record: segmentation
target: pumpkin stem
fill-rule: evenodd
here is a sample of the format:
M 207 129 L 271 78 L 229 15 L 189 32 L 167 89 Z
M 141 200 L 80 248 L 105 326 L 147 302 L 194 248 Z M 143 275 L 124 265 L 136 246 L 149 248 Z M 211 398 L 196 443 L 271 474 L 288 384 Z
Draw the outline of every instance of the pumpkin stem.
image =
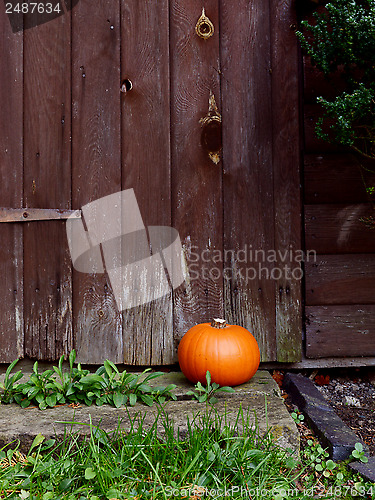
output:
M 216 319 L 212 319 L 211 326 L 211 327 L 219 329 L 225 328 L 227 325 L 227 324 L 226 320 L 218 318 L 214 318 Z

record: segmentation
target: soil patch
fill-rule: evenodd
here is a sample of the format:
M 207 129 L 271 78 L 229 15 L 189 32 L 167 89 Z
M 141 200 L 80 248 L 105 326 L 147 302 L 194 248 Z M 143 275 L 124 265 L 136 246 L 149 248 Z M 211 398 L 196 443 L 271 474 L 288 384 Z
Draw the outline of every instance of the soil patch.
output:
M 314 384 L 333 408 L 335 412 L 343 421 L 358 437 L 368 445 L 370 455 L 375 457 L 375 373 L 372 369 L 364 368 L 365 369 L 345 370 L 344 369 L 311 371 L 302 374 L 313 380 Z M 286 394 L 284 393 L 285 402 L 290 412 L 296 409 Z M 274 372 L 273 376 L 277 382 L 278 375 Z

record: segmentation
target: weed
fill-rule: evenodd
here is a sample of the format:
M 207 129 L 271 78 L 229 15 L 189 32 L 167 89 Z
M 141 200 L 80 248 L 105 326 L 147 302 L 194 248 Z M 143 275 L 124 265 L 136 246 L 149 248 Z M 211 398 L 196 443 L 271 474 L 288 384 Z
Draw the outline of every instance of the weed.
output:
M 299 411 L 295 411 L 291 413 L 291 417 L 292 417 L 296 424 L 299 424 L 303 422 L 304 420 L 304 415 L 298 412 Z
M 199 381 L 195 386 L 194 391 L 189 391 L 185 394 L 193 396 L 198 402 L 207 402 L 211 404 L 215 404 L 218 400 L 215 396 L 218 392 L 235 392 L 234 389 L 228 386 L 221 386 L 214 382 L 211 385 L 211 375 L 208 370 L 206 373 L 206 386 L 203 386 Z
M 1 392 L 0 397 L 0 402 L 7 404 L 14 402 L 25 408 L 33 404 L 38 406 L 41 410 L 61 404 L 70 403 L 90 405 L 95 404 L 99 406 L 106 404 L 117 407 L 127 404 L 134 406 L 139 401 L 151 407 L 154 402 L 163 403 L 168 399 L 177 399 L 172 391 L 176 387 L 173 383 L 165 387 L 153 387 L 149 385 L 150 381 L 162 375 L 162 372 L 153 372 L 149 369 L 144 370 L 141 374 L 129 373 L 125 370 L 121 374 L 115 364 L 107 359 L 93 374 L 82 368 L 81 364 L 74 366 L 76 355 L 74 349 L 69 356 L 69 371 L 63 371 L 63 356 L 59 359 L 58 366 L 40 373 L 38 367 L 38 362 L 33 363 L 33 371 L 26 383 L 15 384 L 23 376 L 20 371 L 11 376 L 10 375 L 18 360 L 11 363 L 6 372 L 4 383 L 0 385 Z
M 352 451 L 351 455 L 354 459 L 358 460 L 363 463 L 367 463 L 368 462 L 368 458 L 365 455 L 365 453 L 363 449 L 363 445 L 360 443 L 356 443 L 355 446 L 354 450 Z

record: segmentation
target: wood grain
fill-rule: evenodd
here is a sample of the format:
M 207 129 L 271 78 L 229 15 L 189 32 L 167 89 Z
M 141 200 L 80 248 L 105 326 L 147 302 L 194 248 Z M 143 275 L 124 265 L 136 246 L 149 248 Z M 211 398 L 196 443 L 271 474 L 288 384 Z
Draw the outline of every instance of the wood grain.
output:
M 202 5 L 193 0 L 170 0 L 171 89 L 171 151 L 172 225 L 179 231 L 185 254 L 185 264 L 189 271 L 188 279 L 173 295 L 174 319 L 174 332 L 176 346 L 183 334 L 194 324 L 208 321 L 213 317 L 222 317 L 224 313 L 223 306 L 223 262 L 216 263 L 211 259 L 214 251 L 223 252 L 222 187 L 222 172 L 225 165 L 222 160 L 217 166 L 211 161 L 201 145 L 201 127 L 199 120 L 207 115 L 209 107 L 209 98 L 212 91 L 221 114 L 219 43 L 221 28 L 219 24 L 219 0 L 209 0 L 204 3 L 205 12 L 215 27 L 214 35 L 207 40 L 200 39 L 195 32 L 195 26 L 202 12 Z M 202 260 L 202 254 L 206 257 L 207 261 Z
M 361 356 L 375 356 L 375 305 L 333 305 L 331 306 L 312 306 L 306 307 L 306 356 L 309 358 L 324 358 L 346 356 L 350 357 Z
M 270 0 L 271 24 L 272 71 L 273 161 L 275 249 L 278 256 L 288 255 L 287 259 L 277 259 L 275 267 L 289 270 L 279 279 L 274 279 L 276 306 L 276 336 L 277 360 L 283 362 L 299 361 L 302 355 L 301 278 L 300 266 L 294 259 L 294 252 L 301 250 L 301 211 L 300 178 L 301 146 L 299 124 L 299 95 L 298 46 L 293 28 L 297 22 L 294 3 L 289 0 Z
M 71 123 L 70 103 L 71 99 L 70 70 L 71 28 L 70 15 L 66 15 L 32 29 L 26 29 L 24 33 L 24 134 L 24 160 L 25 164 L 24 179 L 24 206 L 34 208 L 69 209 L 71 205 L 70 145 Z M 72 302 L 71 266 L 64 224 L 57 221 L 24 223 L 25 344 L 27 356 L 53 361 L 63 354 L 67 354 L 73 348 L 72 329 Z
M 0 205 L 6 207 L 21 207 L 23 203 L 23 156 L 23 32 L 12 33 L 10 23 L 3 7 L 0 11 L 0 72 L 1 76 L 0 95 L 0 172 L 2 183 L 0 193 Z M 23 293 L 23 250 L 22 227 L 11 224 L 5 224 L 0 227 L 1 248 L 0 253 L 0 274 L 2 279 L 0 309 L 0 362 L 8 363 L 24 355 Z
M 375 231 L 367 227 L 360 219 L 364 217 L 373 216 L 374 212 L 373 208 L 371 204 L 355 204 L 347 205 L 331 204 L 333 205 L 324 204 L 322 205 L 305 205 L 305 235 L 306 249 L 310 250 L 314 250 L 319 254 L 352 253 L 375 253 Z
M 80 0 L 72 11 L 73 44 L 72 49 L 72 126 L 72 199 L 74 209 L 79 209 L 87 203 L 121 190 L 120 88 L 121 84 L 120 69 L 120 2 L 108 2 L 100 0 L 93 5 L 89 0 Z M 82 362 L 91 363 L 101 363 L 107 358 L 115 362 L 123 362 L 122 317 L 117 308 L 108 277 L 103 274 L 85 274 L 74 271 L 73 278 L 73 293 L 75 344 L 78 354 L 77 359 Z
M 267 261 L 261 263 L 266 270 L 260 274 L 257 270 L 258 264 L 248 258 L 242 263 L 238 253 L 245 248 L 268 251 L 274 248 L 274 204 L 273 195 L 271 75 L 270 22 L 270 2 L 250 2 L 239 0 L 233 8 L 233 1 L 223 0 L 220 9 L 221 35 L 221 85 L 222 91 L 224 191 L 224 248 L 234 253 L 227 253 L 223 266 L 228 270 L 224 284 L 225 315 L 229 323 L 239 324 L 253 332 L 259 344 L 262 361 L 276 360 L 275 309 L 275 287 L 272 279 L 267 279 L 267 272 L 272 271 L 273 264 Z M 255 276 L 251 269 L 256 266 Z
M 343 255 L 327 255 L 317 256 L 316 261 L 309 261 L 305 263 L 306 283 L 306 305 L 356 304 L 375 304 L 375 254 L 345 254 Z
M 134 87 L 122 95 L 122 187 L 134 189 L 145 226 L 171 226 L 170 108 L 169 57 L 169 18 L 168 1 L 143 0 L 136 2 L 128 0 L 122 0 L 121 5 L 122 49 L 121 54 L 122 80 L 129 79 Z M 123 312 L 124 330 L 123 335 L 124 363 L 141 365 L 155 365 L 170 364 L 176 361 L 176 354 L 173 342 L 173 326 L 172 291 L 164 297 Z
M 304 160 L 304 200 L 305 204 L 360 203 L 368 202 L 369 200 L 366 190 L 366 186 L 373 186 L 375 183 L 375 169 L 373 164 L 351 154 L 318 154 L 316 155 L 305 155 Z

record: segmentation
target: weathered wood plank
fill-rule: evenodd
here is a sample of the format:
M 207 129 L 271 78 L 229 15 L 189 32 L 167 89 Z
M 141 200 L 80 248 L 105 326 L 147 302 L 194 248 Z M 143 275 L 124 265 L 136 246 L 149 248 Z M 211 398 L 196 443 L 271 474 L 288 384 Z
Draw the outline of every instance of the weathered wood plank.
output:
M 375 305 L 336 305 L 334 306 L 312 306 L 306 307 L 306 356 L 309 358 L 324 358 L 346 356 L 350 357 L 361 356 L 375 356 Z
M 0 207 L 0 223 L 25 222 L 46 220 L 65 220 L 73 216 L 77 218 L 81 218 L 81 214 L 80 210 L 49 209 L 35 208 L 4 208 Z
M 330 143 L 318 138 L 315 131 L 317 121 L 323 114 L 323 108 L 318 104 L 304 104 L 304 127 L 305 147 L 305 151 L 307 154 L 316 153 L 338 153 L 347 151 L 341 146 Z
M 72 184 L 72 199 L 73 207 L 78 209 L 87 203 L 121 190 L 121 145 L 120 88 L 121 84 L 120 69 L 120 8 L 119 1 L 108 2 L 104 0 L 99 0 L 94 5 L 88 0 L 81 0 L 72 11 L 73 40 L 72 55 L 72 106 L 73 112 L 72 149 L 73 161 Z M 78 360 L 87 363 L 101 363 L 107 358 L 115 362 L 123 362 L 122 317 L 117 308 L 107 275 L 101 274 L 85 274 L 74 271 L 73 276 L 74 328 Z
M 375 170 L 374 166 L 360 158 L 350 154 L 322 154 L 320 155 L 305 155 L 304 160 L 304 201 L 306 204 L 345 203 L 359 203 L 368 202 L 368 196 L 366 192 L 366 186 L 371 186 L 375 185 Z M 373 173 L 369 171 L 373 169 Z
M 220 8 L 223 136 L 224 194 L 224 245 L 226 250 L 232 250 L 231 254 L 227 252 L 224 266 L 226 270 L 224 286 L 225 315 L 229 323 L 239 324 L 253 332 L 259 344 L 262 361 L 276 360 L 275 309 L 275 283 L 269 277 L 274 265 L 266 260 L 260 263 L 265 271 L 259 272 L 259 262 L 254 262 L 251 258 L 241 259 L 239 252 L 247 249 L 268 251 L 274 248 L 274 211 L 273 188 L 272 137 L 270 24 L 270 2 L 250 2 L 243 0 L 237 1 L 234 9 L 232 1 L 223 0 Z
M 363 217 L 374 216 L 374 211 L 371 204 L 333 205 L 324 204 L 322 205 L 305 205 L 305 235 L 306 249 L 315 251 L 320 254 L 349 253 L 375 253 L 375 231 L 367 227 L 360 219 Z
M 23 32 L 13 33 L 4 7 L 0 11 L 0 73 L 1 77 L 0 94 L 0 174 L 2 182 L 0 193 L 0 205 L 18 207 L 23 205 L 23 156 Z M 23 250 L 22 227 L 14 225 L 1 225 L 0 230 L 1 249 L 0 254 L 1 295 L 0 308 L 0 363 L 10 362 L 19 357 L 23 357 L 24 353 L 23 293 Z
M 175 339 L 176 343 L 191 326 L 223 315 L 223 262 L 216 263 L 211 260 L 214 250 L 222 253 L 223 245 L 222 210 L 222 172 L 224 165 L 222 159 L 216 166 L 209 158 L 207 153 L 201 145 L 201 127 L 199 120 L 207 115 L 209 107 L 209 96 L 213 93 L 220 112 L 221 103 L 219 73 L 220 69 L 219 54 L 219 0 L 209 0 L 204 3 L 205 13 L 214 25 L 215 29 L 213 36 L 205 41 L 195 33 L 195 26 L 202 13 L 202 5 L 193 0 L 170 0 L 170 35 L 171 57 L 171 144 L 172 166 L 172 225 L 179 231 L 184 249 L 186 261 L 190 271 L 189 280 L 173 293 Z M 203 251 L 208 260 L 202 260 Z
M 70 46 L 71 30 L 70 15 L 64 15 L 37 28 L 24 30 L 24 163 L 24 204 L 28 207 L 35 208 L 70 209 L 71 200 L 70 142 L 71 126 Z M 57 221 L 24 223 L 25 346 L 27 355 L 40 359 L 53 360 L 72 349 L 71 265 L 64 225 Z
M 170 116 L 169 51 L 169 16 L 168 1 L 143 0 L 136 2 L 129 0 L 122 0 L 121 6 L 122 48 L 121 52 L 123 73 L 122 78 L 130 81 L 133 88 L 122 95 L 122 189 L 133 188 L 136 196 L 145 226 L 171 226 Z M 124 327 L 123 335 L 124 363 L 140 365 L 155 365 L 170 364 L 176 361 L 176 355 L 173 337 L 172 291 L 164 297 L 124 311 L 123 315 Z M 160 276 L 159 280 L 161 284 L 165 276 Z M 150 287 L 151 283 L 147 282 L 145 286 Z M 126 277 L 122 279 L 132 279 L 132 276 Z
M 302 274 L 299 263 L 294 260 L 294 253 L 301 248 L 301 221 L 300 175 L 299 166 L 301 159 L 300 151 L 301 147 L 299 132 L 299 112 L 298 47 L 293 27 L 297 22 L 294 2 L 290 0 L 271 0 L 270 5 L 271 20 L 272 76 L 273 153 L 274 214 L 275 248 L 277 256 L 288 255 L 287 259 L 277 260 L 275 267 L 283 271 L 280 278 L 278 274 L 274 280 L 276 303 L 276 336 L 277 360 L 284 362 L 300 361 L 302 354 L 301 278 Z
M 306 288 L 306 305 L 358 304 L 375 304 L 375 254 L 345 254 L 343 255 L 327 255 L 317 256 L 316 262 L 308 261 L 305 264 Z

